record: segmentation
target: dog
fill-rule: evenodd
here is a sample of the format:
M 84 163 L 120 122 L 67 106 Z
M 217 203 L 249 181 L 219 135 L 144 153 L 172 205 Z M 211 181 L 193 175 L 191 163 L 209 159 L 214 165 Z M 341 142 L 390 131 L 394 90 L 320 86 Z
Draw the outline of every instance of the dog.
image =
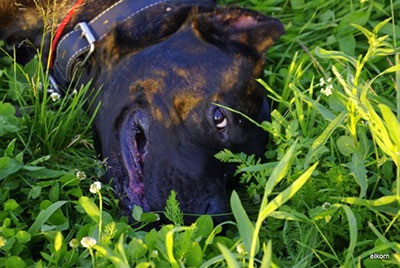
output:
M 90 0 L 83 1 L 0 0 L 0 37 L 9 45 L 14 45 L 21 63 L 32 56 L 41 43 L 43 28 L 48 32 L 44 39 L 45 56 L 43 60 L 51 62 L 51 76 L 55 81 L 55 88 L 67 88 L 79 71 L 81 84 L 91 81 L 94 88 L 101 88 L 94 103 L 102 103 L 93 124 L 95 147 L 111 168 L 107 172 L 107 179 L 113 178 L 113 185 L 123 211 L 129 215 L 135 205 L 140 206 L 146 211 L 163 211 L 171 190 L 175 190 L 183 213 L 202 214 L 220 214 L 228 211 L 227 185 L 233 179 L 234 167 L 216 160 L 215 154 L 226 148 L 232 151 L 262 156 L 267 138 L 265 132 L 238 113 L 232 112 L 228 107 L 248 116 L 259 123 L 269 119 L 270 107 L 262 89 L 255 80 L 263 75 L 265 60 L 264 53 L 285 30 L 280 20 L 253 11 L 235 7 L 221 7 L 211 0 Z M 56 36 L 51 39 L 51 33 L 57 28 Z

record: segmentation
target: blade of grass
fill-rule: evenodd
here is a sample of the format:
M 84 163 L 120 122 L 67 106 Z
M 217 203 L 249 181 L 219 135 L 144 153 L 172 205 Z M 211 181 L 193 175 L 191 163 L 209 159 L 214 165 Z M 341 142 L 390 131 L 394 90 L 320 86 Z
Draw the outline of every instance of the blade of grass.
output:
M 208 260 L 201 265 L 200 268 L 208 268 L 215 264 L 220 263 L 224 260 L 224 256 L 222 255 L 218 255 Z M 217 266 L 216 266 L 214 267 L 219 267 Z
M 267 204 L 268 200 L 268 196 L 272 193 L 273 189 L 284 177 L 290 169 L 291 165 L 294 160 L 296 150 L 296 146 L 298 141 L 297 139 L 292 145 L 284 156 L 273 170 L 271 175 L 269 178 L 265 187 L 263 200 L 261 206 L 261 211 Z
M 99 223 L 100 217 L 100 213 L 101 213 L 99 208 L 93 201 L 93 200 L 85 196 L 83 196 L 79 198 L 79 204 L 80 204 L 87 214 L 94 222 Z
M 180 232 L 191 229 L 192 227 L 182 226 L 184 227 L 179 226 L 181 227 L 176 227 L 168 231 L 166 235 L 165 242 L 167 252 L 167 256 L 170 263 L 173 268 L 179 268 L 179 265 L 175 257 L 174 258 L 174 253 L 173 249 L 174 245 L 174 235 L 176 232 Z
M 373 224 L 374 223 L 368 222 L 368 225 L 369 227 L 378 238 L 385 244 L 390 244 L 391 242 L 385 237 L 381 234 Z M 400 254 L 400 247 L 399 249 L 398 244 L 396 244 L 396 246 L 391 249 L 395 251 L 396 251 L 397 254 Z
M 229 252 L 231 251 L 223 245 L 219 243 L 218 242 L 218 247 L 224 257 L 227 264 L 227 267 L 232 268 L 240 268 L 240 264 L 237 261 L 233 253 Z
M 272 243 L 270 239 L 267 244 L 267 246 L 264 242 L 263 247 L 263 257 L 261 262 L 261 266 L 259 267 L 267 268 L 271 267 L 272 261 Z
M 390 196 L 384 196 L 379 198 L 375 200 L 368 200 L 356 197 L 352 197 L 338 198 L 341 202 L 344 202 L 351 205 L 358 205 L 375 207 L 387 205 L 392 203 L 396 201 L 397 200 L 397 196 L 396 195 L 392 195 Z
M 291 89 L 296 91 L 296 92 L 303 101 L 308 103 L 309 104 L 313 107 L 322 115 L 324 119 L 331 121 L 335 119 L 336 117 L 331 111 L 317 101 L 306 95 L 299 90 L 296 86 L 292 84 L 291 87 Z
M 332 121 L 330 123 L 325 129 L 322 134 L 315 139 L 308 152 L 305 158 L 305 166 L 309 166 L 308 165 L 312 158 L 331 136 L 333 132 L 343 121 L 347 115 L 347 111 L 343 111 Z
M 236 191 L 233 191 L 231 197 L 231 201 L 230 199 L 232 211 L 234 215 L 236 221 L 240 236 L 242 238 L 244 246 L 247 252 L 250 252 L 252 241 L 254 231 L 254 227 L 247 214 L 244 208 Z M 259 244 L 258 240 L 257 242 L 257 246 Z M 258 248 L 256 248 L 256 251 L 258 251 Z
M 117 255 L 113 250 L 106 246 L 96 245 L 93 247 L 97 252 L 98 253 L 106 258 L 110 261 L 111 261 L 114 266 L 112 267 L 123 268 L 127 268 L 131 267 L 128 262 L 126 258 L 124 250 L 122 253 L 120 250 L 120 246 L 121 238 L 123 239 L 123 235 L 121 235 L 121 237 L 119 241 L 117 247 L 118 247 L 118 251 L 124 255 Z
M 357 226 L 357 221 L 355 216 L 353 212 L 350 207 L 346 205 L 341 205 L 344 210 L 346 214 L 348 220 L 350 237 L 350 243 L 347 252 L 345 260 L 344 267 L 349 267 L 353 266 L 352 262 L 354 259 L 354 250 L 356 246 L 357 240 L 358 229 Z
M 28 230 L 29 233 L 33 235 L 37 233 L 41 227 L 55 211 L 65 204 L 69 202 L 67 201 L 57 201 L 45 209 L 40 212 L 34 222 Z
M 353 57 L 349 56 L 343 52 L 341 51 L 332 51 L 326 50 L 320 47 L 316 47 L 314 51 L 317 56 L 321 58 L 332 59 L 338 60 L 340 61 L 344 61 L 349 63 L 355 67 L 357 66 L 357 62 Z
M 307 181 L 311 176 L 313 171 L 314 171 L 318 164 L 318 162 L 317 162 L 308 169 L 295 181 L 287 188 L 276 196 L 272 201 L 265 206 L 265 208 L 261 209 L 258 220 L 263 221 L 274 211 L 288 201 L 297 191 L 301 189 L 301 188 Z
M 254 259 L 256 254 L 256 250 L 259 232 L 261 228 L 262 224 L 267 217 L 278 208 L 288 201 L 307 181 L 311 176 L 313 172 L 316 168 L 319 162 L 317 162 L 308 169 L 295 181 L 287 188 L 282 192 L 277 195 L 272 201 L 265 206 L 266 207 L 261 206 L 260 210 L 255 226 L 255 230 L 253 236 L 251 251 L 250 250 L 249 268 L 254 268 Z M 264 195 L 264 199 L 266 198 Z

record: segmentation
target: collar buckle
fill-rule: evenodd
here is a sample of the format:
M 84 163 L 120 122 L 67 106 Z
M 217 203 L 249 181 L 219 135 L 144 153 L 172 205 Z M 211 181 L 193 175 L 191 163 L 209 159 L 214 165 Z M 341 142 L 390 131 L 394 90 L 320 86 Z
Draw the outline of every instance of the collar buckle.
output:
M 83 60 L 77 62 L 72 69 L 72 73 L 70 77 L 73 77 L 79 69 L 83 67 L 87 62 L 90 57 L 93 53 L 95 49 L 95 45 L 96 39 L 89 26 L 86 22 L 81 22 L 76 25 L 76 28 L 79 28 L 81 31 L 81 38 L 85 38 L 88 43 L 89 47 Z
M 84 59 L 79 63 L 84 66 L 91 55 L 94 51 L 95 47 L 94 43 L 96 42 L 96 39 L 93 34 L 89 27 L 89 25 L 85 22 L 79 22 L 76 27 L 78 27 L 81 29 L 82 33 L 81 37 L 84 37 L 87 41 L 89 45 L 89 48 L 87 53 Z
M 64 93 L 61 89 L 60 89 L 58 84 L 54 78 L 52 74 L 49 74 L 48 78 L 49 80 L 49 84 L 47 90 L 47 94 L 49 95 L 53 93 L 56 93 L 63 97 Z

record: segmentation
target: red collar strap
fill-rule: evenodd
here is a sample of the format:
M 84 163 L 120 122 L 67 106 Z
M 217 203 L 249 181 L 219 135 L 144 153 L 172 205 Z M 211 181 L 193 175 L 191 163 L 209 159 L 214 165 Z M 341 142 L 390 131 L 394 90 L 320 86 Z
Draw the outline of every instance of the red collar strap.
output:
M 55 51 L 62 34 L 67 24 L 68 24 L 75 13 L 76 10 L 83 4 L 84 0 L 76 0 L 72 7 L 71 8 L 61 22 L 57 29 L 53 38 L 50 53 L 50 68 L 53 68 Z

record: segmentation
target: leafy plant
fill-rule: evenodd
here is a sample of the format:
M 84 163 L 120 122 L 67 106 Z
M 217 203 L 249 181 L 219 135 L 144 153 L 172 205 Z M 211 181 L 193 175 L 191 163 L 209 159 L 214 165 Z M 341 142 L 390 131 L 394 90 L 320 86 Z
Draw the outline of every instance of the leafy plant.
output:
M 166 206 L 164 214 L 167 219 L 171 221 L 174 225 L 181 226 L 184 222 L 183 218 L 183 214 L 180 209 L 180 205 L 176 198 L 176 191 L 172 190 L 168 199 L 167 198 Z

